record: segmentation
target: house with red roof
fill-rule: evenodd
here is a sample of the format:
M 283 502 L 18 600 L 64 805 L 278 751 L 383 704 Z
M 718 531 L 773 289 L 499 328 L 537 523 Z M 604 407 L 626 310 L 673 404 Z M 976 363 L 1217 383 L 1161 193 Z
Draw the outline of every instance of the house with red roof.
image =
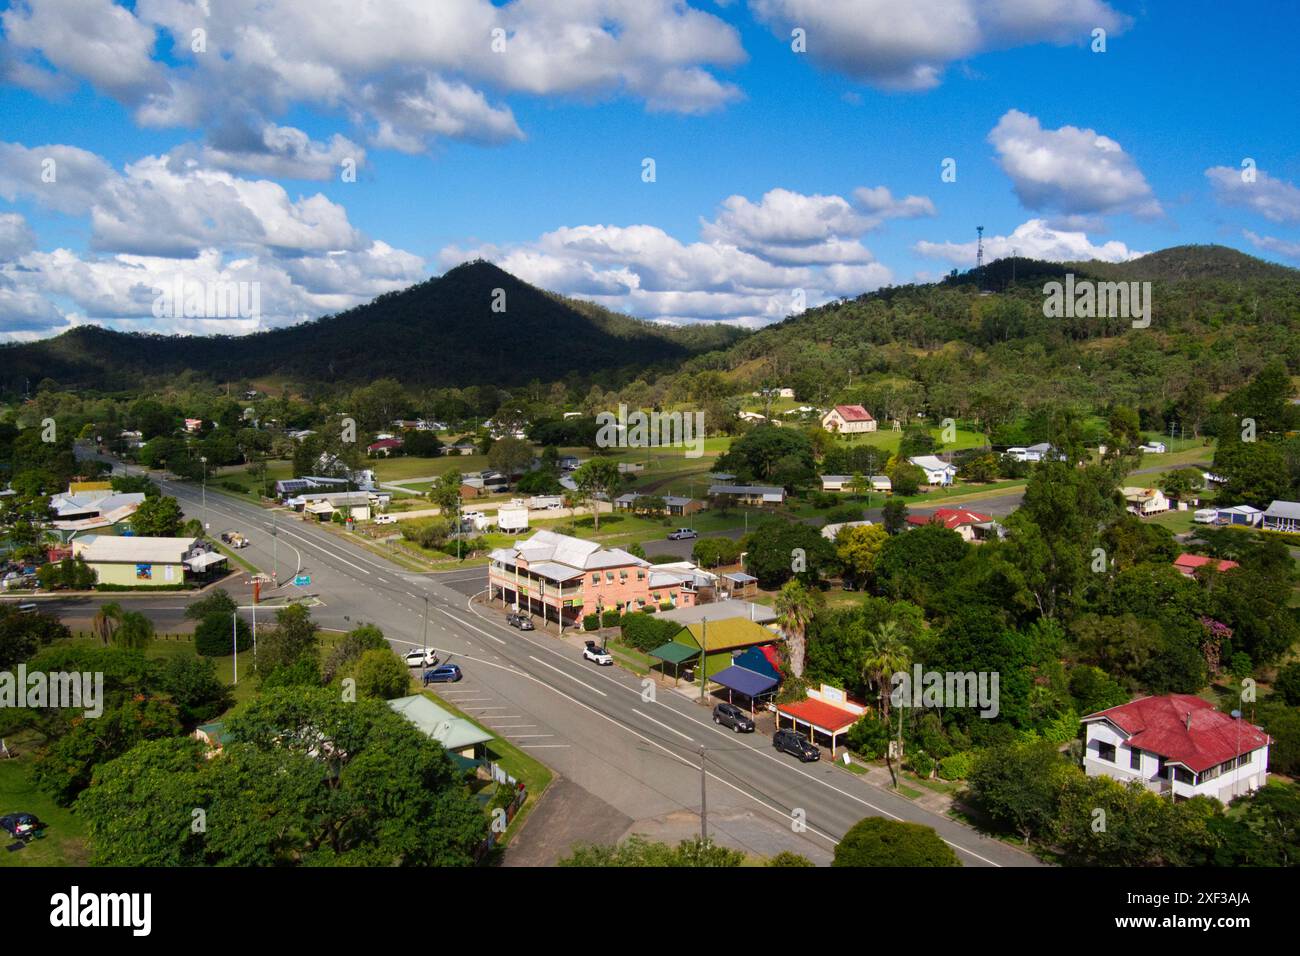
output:
M 862 405 L 837 405 L 822 416 L 821 424 L 826 431 L 843 434 L 855 434 L 877 431 L 877 423 L 873 416 Z
M 1150 790 L 1179 800 L 1204 795 L 1227 803 L 1266 784 L 1270 737 L 1242 718 L 1224 714 L 1207 701 L 1194 695 L 1173 694 L 1143 698 L 1083 717 L 1086 734 L 1083 768 L 1091 776 L 1106 775 L 1124 782 L 1137 780 Z
M 1174 567 L 1187 577 L 1194 577 L 1196 571 L 1203 567 L 1218 572 L 1224 572 L 1240 566 L 1237 562 L 1225 559 L 1219 559 L 1188 553 L 1183 553 L 1178 556 L 1173 563 Z
M 403 446 L 403 439 L 395 437 L 390 437 L 377 440 L 367 446 L 367 453 L 372 456 L 381 455 L 386 457 Z
M 987 540 L 1002 536 L 1002 527 L 991 516 L 963 508 L 939 508 L 929 515 L 908 514 L 907 523 L 912 526 L 922 526 L 928 524 L 939 524 L 958 533 L 967 542 Z

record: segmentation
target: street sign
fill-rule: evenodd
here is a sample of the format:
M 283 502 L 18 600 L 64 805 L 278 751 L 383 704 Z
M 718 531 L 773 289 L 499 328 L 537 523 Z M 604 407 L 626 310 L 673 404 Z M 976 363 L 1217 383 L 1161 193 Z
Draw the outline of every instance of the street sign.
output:
M 304 587 L 311 585 L 311 579 L 309 575 L 296 575 L 293 582 L 295 586 Z

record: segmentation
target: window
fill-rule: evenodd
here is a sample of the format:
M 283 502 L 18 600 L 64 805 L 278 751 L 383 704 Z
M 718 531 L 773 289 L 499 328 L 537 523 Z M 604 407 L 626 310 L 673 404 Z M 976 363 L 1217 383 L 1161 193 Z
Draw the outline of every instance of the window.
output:
M 627 571 L 619 571 L 619 577 L 620 583 L 626 582 L 628 577 Z
M 1116 745 L 1100 741 L 1098 743 L 1098 758 L 1104 760 L 1114 763 L 1116 759 Z
M 637 570 L 637 580 L 640 581 L 645 580 L 645 574 L 644 570 Z
M 1138 748 L 1130 748 L 1130 769 L 1141 770 L 1141 765 L 1142 751 Z
M 614 579 L 614 575 L 612 571 L 608 571 L 606 574 L 606 583 L 613 583 Z
M 1181 766 L 1173 767 L 1177 781 L 1187 784 L 1195 784 L 1195 775 L 1186 768 Z

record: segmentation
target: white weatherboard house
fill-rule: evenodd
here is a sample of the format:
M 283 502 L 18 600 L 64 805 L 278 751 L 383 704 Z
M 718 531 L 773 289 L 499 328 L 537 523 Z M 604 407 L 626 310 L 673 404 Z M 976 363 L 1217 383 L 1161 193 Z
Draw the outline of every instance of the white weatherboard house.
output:
M 907 459 L 911 464 L 921 469 L 925 474 L 925 484 L 932 486 L 944 486 L 952 484 L 958 470 L 956 466 L 943 461 L 935 456 L 918 456 Z
M 1211 703 L 1193 695 L 1174 694 L 1143 698 L 1082 718 L 1086 731 L 1084 770 L 1091 776 L 1107 775 L 1124 783 L 1135 779 L 1149 790 L 1178 799 L 1205 795 L 1227 803 L 1266 784 L 1270 737 L 1249 722 L 1218 711 Z

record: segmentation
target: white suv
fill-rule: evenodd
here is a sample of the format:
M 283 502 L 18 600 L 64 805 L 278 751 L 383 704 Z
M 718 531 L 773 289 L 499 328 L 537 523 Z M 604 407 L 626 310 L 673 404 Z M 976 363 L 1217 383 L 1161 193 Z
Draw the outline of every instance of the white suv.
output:
M 417 648 L 408 652 L 405 656 L 405 661 L 408 667 L 430 667 L 435 666 L 438 662 L 436 654 L 432 649 L 424 650 Z

